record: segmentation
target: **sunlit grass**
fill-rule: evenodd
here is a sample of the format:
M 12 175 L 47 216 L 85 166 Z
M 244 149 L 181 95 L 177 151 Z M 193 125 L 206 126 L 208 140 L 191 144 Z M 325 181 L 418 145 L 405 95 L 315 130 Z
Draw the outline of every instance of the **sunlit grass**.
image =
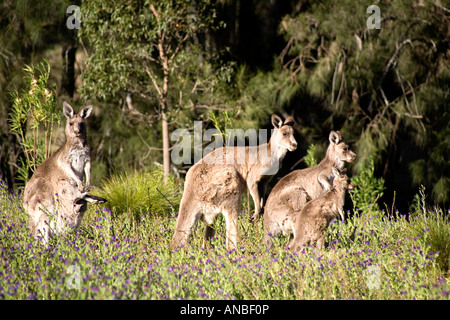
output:
M 174 212 L 177 211 L 181 197 L 182 190 L 180 190 L 179 182 L 174 177 L 170 175 L 167 182 L 163 183 L 164 172 L 160 167 L 158 170 L 139 172 L 127 172 L 114 175 L 109 179 L 104 181 L 100 187 L 100 195 L 108 200 L 106 206 L 119 215 L 128 214 L 139 220 L 141 213 L 150 212 L 156 212 L 158 214 L 165 214 L 170 211 Z

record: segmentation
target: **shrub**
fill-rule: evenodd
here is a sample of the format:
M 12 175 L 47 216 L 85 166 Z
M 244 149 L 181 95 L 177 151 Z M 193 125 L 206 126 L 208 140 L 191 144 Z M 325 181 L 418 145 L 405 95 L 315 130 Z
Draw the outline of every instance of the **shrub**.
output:
M 354 189 L 350 191 L 350 193 L 354 206 L 366 212 L 369 208 L 378 209 L 379 207 L 377 200 L 382 197 L 383 193 L 385 189 L 384 182 L 384 178 L 376 178 L 374 175 L 374 159 L 370 157 L 368 166 L 364 167 L 358 175 L 351 178 L 351 182 L 355 185 Z
M 449 224 L 450 216 L 444 214 L 443 210 L 437 207 L 432 209 L 427 207 L 426 200 L 425 188 L 422 184 L 419 189 L 419 193 L 415 195 L 410 217 L 411 235 L 422 240 L 423 246 L 429 247 L 430 252 L 435 252 L 439 255 L 436 259 L 438 264 L 442 270 L 450 273 L 450 229 Z
M 308 147 L 307 152 L 307 154 L 304 158 L 304 160 L 307 166 L 310 167 L 317 165 L 318 163 L 315 156 L 316 152 L 316 146 L 313 144 L 312 144 Z
M 171 212 L 177 212 L 181 198 L 182 190 L 177 180 L 170 174 L 166 183 L 163 182 L 164 177 L 164 173 L 162 169 L 157 169 L 153 171 L 120 173 L 114 176 L 102 183 L 100 195 L 108 200 L 107 205 L 116 216 L 125 213 L 131 214 L 138 219 L 145 212 L 155 213 L 158 215 L 167 215 Z
M 9 117 L 10 130 L 19 136 L 21 145 L 24 151 L 25 159 L 19 159 L 18 178 L 20 181 L 27 182 L 30 174 L 39 166 L 42 161 L 49 157 L 52 151 L 51 146 L 55 144 L 57 136 L 54 134 L 54 130 L 60 123 L 61 117 L 61 113 L 57 111 L 57 104 L 55 94 L 54 83 L 49 90 L 49 86 L 50 64 L 45 60 L 34 67 L 27 66 L 23 69 L 27 74 L 27 79 L 29 86 L 28 91 L 24 90 L 19 94 L 16 90 L 12 94 L 13 102 Z

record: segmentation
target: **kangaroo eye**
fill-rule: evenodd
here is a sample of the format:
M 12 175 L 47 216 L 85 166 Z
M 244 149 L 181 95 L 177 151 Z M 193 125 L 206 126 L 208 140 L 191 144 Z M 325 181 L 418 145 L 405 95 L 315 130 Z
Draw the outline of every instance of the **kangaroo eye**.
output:
M 283 136 L 287 136 L 287 133 L 283 133 Z

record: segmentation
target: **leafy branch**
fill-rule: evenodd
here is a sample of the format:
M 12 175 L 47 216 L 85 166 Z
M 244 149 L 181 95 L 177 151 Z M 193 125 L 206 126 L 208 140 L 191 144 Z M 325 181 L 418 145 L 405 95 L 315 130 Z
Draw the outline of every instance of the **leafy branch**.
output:
M 60 124 L 61 117 L 59 112 L 55 109 L 57 105 L 56 101 L 54 88 L 49 89 L 48 84 L 50 69 L 49 62 L 45 60 L 36 66 L 27 66 L 23 69 L 27 74 L 26 78 L 28 82 L 28 90 L 22 90 L 21 94 L 16 91 L 12 92 L 13 103 L 11 112 L 9 114 L 9 121 L 11 132 L 15 133 L 19 138 L 24 153 L 25 159 L 20 161 L 18 174 L 21 181 L 28 181 L 30 171 L 34 172 L 39 164 L 49 157 L 52 151 L 51 146 L 55 144 L 57 136 L 54 133 L 54 127 Z

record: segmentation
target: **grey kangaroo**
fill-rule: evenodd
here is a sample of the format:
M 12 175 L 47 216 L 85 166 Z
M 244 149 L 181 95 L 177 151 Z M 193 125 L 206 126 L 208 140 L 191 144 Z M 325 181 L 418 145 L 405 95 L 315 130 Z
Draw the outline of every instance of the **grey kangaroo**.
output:
M 90 188 L 90 149 L 87 143 L 85 119 L 91 114 L 92 106 L 88 106 L 82 109 L 78 114 L 74 114 L 72 106 L 64 101 L 63 108 L 63 113 L 67 119 L 65 130 L 65 142 L 56 152 L 42 163 L 36 170 L 26 185 L 24 192 L 24 206 L 29 215 L 29 227 L 34 237 L 41 236 L 45 244 L 54 233 L 61 233 L 68 227 L 75 230 L 80 224 L 87 207 L 87 202 L 96 203 L 107 202 L 103 198 L 92 196 L 87 194 Z M 83 185 L 83 175 L 86 175 L 86 185 Z
M 342 134 L 338 131 L 331 131 L 329 138 L 329 145 L 327 149 L 325 158 L 317 165 L 309 168 L 293 171 L 281 179 L 274 187 L 268 197 L 264 211 L 264 223 L 266 243 L 269 250 L 273 245 L 271 236 L 276 236 L 280 233 L 288 234 L 293 230 L 290 223 L 294 212 L 299 212 L 308 202 L 321 196 L 331 189 L 334 177 L 333 168 L 343 170 L 345 162 L 351 162 L 355 160 L 356 154 L 349 149 L 348 145 L 344 143 Z
M 307 203 L 299 213 L 295 214 L 293 225 L 294 227 L 294 236 L 289 246 L 291 250 L 297 251 L 304 245 L 312 242 L 316 242 L 316 247 L 323 250 L 325 241 L 325 233 L 331 221 L 339 216 L 343 222 L 344 219 L 343 208 L 347 189 L 352 190 L 355 186 L 349 180 L 345 173 L 339 172 L 336 168 L 332 168 L 335 176 L 333 183 L 332 189 L 322 196 Z
M 261 209 L 263 193 L 258 189 L 258 184 L 269 176 L 274 174 L 278 171 L 280 162 L 288 151 L 296 150 L 297 144 L 293 136 L 293 117 L 288 117 L 284 122 L 277 116 L 273 114 L 272 119 L 274 131 L 268 143 L 256 146 L 225 147 L 214 150 L 189 169 L 186 178 L 185 186 L 175 230 L 171 244 L 172 247 L 186 244 L 197 221 L 201 220 L 206 223 L 205 240 L 209 239 L 215 234 L 211 226 L 220 212 L 224 215 L 226 223 L 226 245 L 228 249 L 237 248 L 238 232 L 237 224 L 241 198 L 242 193 L 248 188 L 255 204 L 256 217 Z

